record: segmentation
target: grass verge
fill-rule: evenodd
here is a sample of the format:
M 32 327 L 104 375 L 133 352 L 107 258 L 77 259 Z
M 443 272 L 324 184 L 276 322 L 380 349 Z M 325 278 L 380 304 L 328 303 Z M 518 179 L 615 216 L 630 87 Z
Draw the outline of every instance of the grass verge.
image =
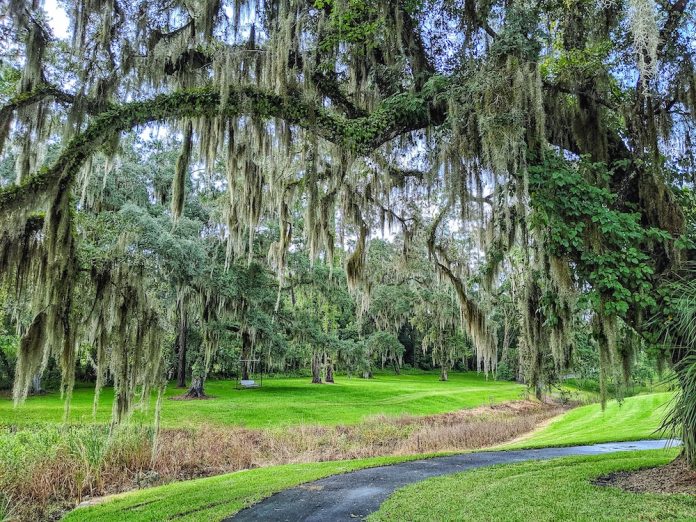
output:
M 106 503 L 76 509 L 63 518 L 67 522 L 91 522 L 97 520 L 101 522 L 118 522 L 125 520 L 132 522 L 141 522 L 175 520 L 185 522 L 222 519 L 279 491 L 328 476 L 365 468 L 424 458 L 420 456 L 383 457 L 366 459 L 277 466 L 237 472 L 225 475 L 175 483 L 110 497 Z
M 619 403 L 615 400 L 609 401 L 604 412 L 599 404 L 593 404 L 576 408 L 571 410 L 529 436 L 510 444 L 501 447 L 504 449 L 591 444 L 607 442 L 662 438 L 665 434 L 659 430 L 673 394 L 668 392 L 630 397 Z
M 405 460 L 401 458 L 389 458 L 342 462 L 327 462 L 316 464 L 264 468 L 246 472 L 164 486 L 122 495 L 102 505 L 84 511 L 78 510 L 70 517 L 93 515 L 96 520 L 112 520 L 128 518 L 134 520 L 164 520 L 177 514 L 173 511 L 165 511 L 167 505 L 175 502 L 178 495 L 187 499 L 186 506 L 202 516 L 216 516 L 226 510 L 228 515 L 279 490 L 335 473 L 345 472 L 370 465 L 379 465 Z M 537 447 L 562 444 L 585 444 L 630 439 L 650 438 L 661 421 L 661 411 L 670 398 L 669 393 L 628 398 L 620 407 L 612 402 L 603 414 L 597 404 L 572 410 L 531 438 L 515 445 Z M 652 453 L 654 460 L 632 460 L 629 455 L 607 456 L 608 461 L 615 457 L 616 469 L 623 469 L 624 464 L 641 466 L 663 464 L 674 456 L 674 452 Z M 557 469 L 552 466 L 548 468 L 552 481 Z M 205 506 L 217 502 L 226 503 L 210 507 Z M 87 520 L 90 518 L 68 518 L 68 520 Z M 438 503 L 437 496 L 427 504 Z M 550 463 L 534 463 L 539 466 L 548 466 Z M 491 520 L 496 518 L 484 516 L 480 518 Z M 551 483 L 549 491 L 554 491 Z M 575 462 L 567 459 L 565 463 Z
M 653 451 L 558 459 L 492 467 L 431 479 L 400 489 L 386 501 L 378 512 L 369 517 L 370 522 L 405 520 L 414 521 L 452 520 L 541 521 L 564 520 L 584 521 L 609 520 L 694 520 L 696 516 L 696 498 L 689 495 L 664 495 L 631 493 L 615 488 L 591 485 L 591 481 L 600 476 L 619 470 L 632 470 L 665 464 L 675 457 L 676 450 Z

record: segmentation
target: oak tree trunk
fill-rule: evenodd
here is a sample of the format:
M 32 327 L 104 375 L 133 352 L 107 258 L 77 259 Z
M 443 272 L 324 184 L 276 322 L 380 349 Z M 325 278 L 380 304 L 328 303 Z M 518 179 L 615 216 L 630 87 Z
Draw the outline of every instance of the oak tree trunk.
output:
M 14 367 L 9 361 L 6 355 L 3 350 L 0 350 L 0 362 L 4 368 L 6 374 L 12 381 L 14 378 Z
M 205 398 L 206 396 L 204 392 L 204 381 L 201 375 L 194 375 L 192 378 L 192 382 L 188 392 L 187 391 L 186 397 L 191 398 Z
M 331 359 L 327 359 L 326 366 L 326 371 L 325 382 L 328 383 L 334 383 L 334 378 L 333 363 L 329 360 Z
M 187 333 L 188 333 L 186 308 L 182 300 L 179 304 L 179 326 L 176 339 L 178 361 L 177 370 L 177 387 L 182 388 L 186 388 L 186 363 L 187 341 Z
M 41 375 L 42 374 L 38 373 L 32 378 L 31 389 L 31 393 L 34 394 L 41 394 L 43 391 L 41 383 Z
M 448 359 L 446 355 L 447 354 L 441 353 L 440 358 L 440 366 L 441 370 L 440 377 L 440 381 L 447 381 L 448 379 Z
M 322 384 L 321 371 L 321 365 L 319 355 L 313 352 L 311 365 L 312 367 L 312 384 Z

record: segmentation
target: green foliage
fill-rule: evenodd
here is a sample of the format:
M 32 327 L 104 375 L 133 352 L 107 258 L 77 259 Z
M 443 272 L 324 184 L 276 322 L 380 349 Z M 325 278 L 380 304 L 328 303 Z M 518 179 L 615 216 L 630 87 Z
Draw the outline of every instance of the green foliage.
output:
M 376 38 L 379 31 L 383 29 L 384 22 L 381 18 L 378 4 L 367 0 L 315 0 L 314 5 L 319 9 L 329 9 L 329 26 L 331 31 L 319 45 L 326 50 L 331 49 L 341 41 L 364 46 L 368 49 L 378 46 Z
M 396 335 L 388 332 L 378 331 L 372 334 L 367 340 L 367 345 L 370 352 L 382 358 L 382 366 L 387 361 L 392 361 L 396 364 L 401 365 L 404 352 L 404 347 L 399 341 Z
M 3 103 L 14 95 L 17 91 L 17 86 L 21 77 L 21 71 L 17 68 L 11 66 L 3 61 L 0 65 L 0 99 Z
M 679 202 L 684 213 L 686 224 L 686 229 L 683 235 L 678 238 L 678 245 L 685 250 L 696 251 L 696 190 L 692 187 L 686 185 L 674 190 L 676 197 Z
M 0 389 L 11 389 L 14 377 L 14 366 L 16 362 L 17 355 L 17 351 L 19 344 L 19 339 L 17 336 L 4 334 L 0 333 Z
M 681 355 L 675 367 L 677 381 L 680 386 L 680 390 L 670 412 L 669 416 L 665 422 L 665 426 L 671 429 L 674 434 L 682 439 L 684 443 L 684 450 L 687 460 L 692 467 L 696 467 L 696 281 L 693 270 L 689 270 L 684 278 L 670 285 L 666 301 L 668 302 L 668 322 L 661 326 L 666 338 L 665 343 L 672 352 Z
M 558 257 L 571 259 L 575 262 L 578 277 L 590 285 L 589 300 L 594 309 L 609 315 L 625 316 L 631 308 L 648 312 L 656 303 L 653 279 L 653 260 L 641 248 L 652 241 L 669 241 L 670 235 L 661 229 L 642 227 L 640 214 L 617 210 L 614 205 L 616 196 L 606 188 L 611 172 L 601 163 L 591 163 L 584 159 L 577 162 L 568 161 L 555 154 L 547 154 L 544 164 L 529 168 L 530 188 L 533 209 L 532 226 L 548 236 L 550 253 Z
M 696 466 L 696 353 L 692 353 L 681 359 L 675 368 L 681 388 L 668 416 L 665 422 L 665 426 L 670 429 L 672 433 L 684 442 L 684 453 L 688 462 L 692 467 Z
M 8 309 L 11 305 L 6 292 L 0 291 L 0 389 L 11 389 L 14 381 L 14 369 L 16 362 L 18 349 L 20 340 L 18 336 L 13 333 L 10 328 L 10 322 L 8 316 Z
M 336 342 L 336 348 L 335 357 L 337 366 L 340 370 L 345 372 L 348 377 L 352 377 L 354 374 L 363 375 L 369 374 L 373 369 L 372 365 L 371 354 L 367 347 L 365 342 L 361 339 L 342 339 Z
M 583 49 L 573 48 L 569 50 L 559 49 L 557 53 L 548 55 L 540 64 L 540 71 L 543 78 L 554 83 L 568 83 L 573 84 L 578 81 L 596 76 L 602 76 L 606 74 L 606 60 L 613 47 L 612 42 L 608 39 L 590 43 Z
M 498 363 L 496 369 L 495 376 L 497 380 L 510 381 L 515 381 L 517 378 L 517 373 L 511 363 L 511 362 L 503 360 Z
M 536 61 L 541 48 L 540 39 L 542 31 L 538 23 L 539 12 L 537 8 L 530 5 L 516 4 L 506 12 L 505 24 L 494 40 L 491 49 L 491 57 L 494 61 L 507 59 L 508 57 L 525 61 Z

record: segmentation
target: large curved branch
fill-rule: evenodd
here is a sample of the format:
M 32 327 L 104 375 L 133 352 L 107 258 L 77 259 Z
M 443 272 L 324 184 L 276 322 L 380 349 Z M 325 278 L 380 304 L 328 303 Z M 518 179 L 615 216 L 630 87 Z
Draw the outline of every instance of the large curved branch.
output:
M 50 97 L 56 97 L 56 99 L 61 99 L 63 94 L 54 87 L 49 85 L 44 84 L 29 92 L 20 93 L 9 100 L 0 108 L 0 121 L 10 117 L 16 110 L 30 106 L 43 100 Z
M 386 100 L 369 116 L 349 119 L 310 102 L 269 93 L 253 87 L 232 87 L 225 103 L 221 103 L 219 89 L 211 87 L 163 94 L 150 99 L 116 106 L 94 118 L 86 130 L 72 139 L 54 164 L 27 178 L 24 183 L 0 190 L 0 212 L 4 213 L 15 209 L 32 207 L 38 194 L 44 193 L 50 188 L 68 184 L 86 159 L 113 135 L 150 122 L 204 116 L 214 117 L 218 116 L 233 117 L 244 115 L 267 119 L 278 118 L 307 130 L 356 154 L 369 154 L 381 145 L 399 135 L 425 127 L 433 122 L 433 113 L 438 111 L 433 99 L 444 86 L 443 82 L 435 82 L 425 93 L 401 93 Z

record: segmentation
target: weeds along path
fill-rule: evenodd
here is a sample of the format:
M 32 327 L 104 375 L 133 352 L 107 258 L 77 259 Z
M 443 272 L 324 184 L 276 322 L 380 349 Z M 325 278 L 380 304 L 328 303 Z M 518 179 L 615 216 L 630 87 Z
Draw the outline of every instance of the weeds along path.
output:
M 409 484 L 438 476 L 456 473 L 480 467 L 570 456 L 586 456 L 628 451 L 660 449 L 677 442 L 665 440 L 646 440 L 642 441 L 609 443 L 584 446 L 507 451 L 488 451 L 432 458 L 373 468 L 364 469 L 340 475 L 336 475 L 280 492 L 248 508 L 225 520 L 229 522 L 252 521 L 352 521 L 361 519 L 378 510 L 381 504 L 396 490 Z

